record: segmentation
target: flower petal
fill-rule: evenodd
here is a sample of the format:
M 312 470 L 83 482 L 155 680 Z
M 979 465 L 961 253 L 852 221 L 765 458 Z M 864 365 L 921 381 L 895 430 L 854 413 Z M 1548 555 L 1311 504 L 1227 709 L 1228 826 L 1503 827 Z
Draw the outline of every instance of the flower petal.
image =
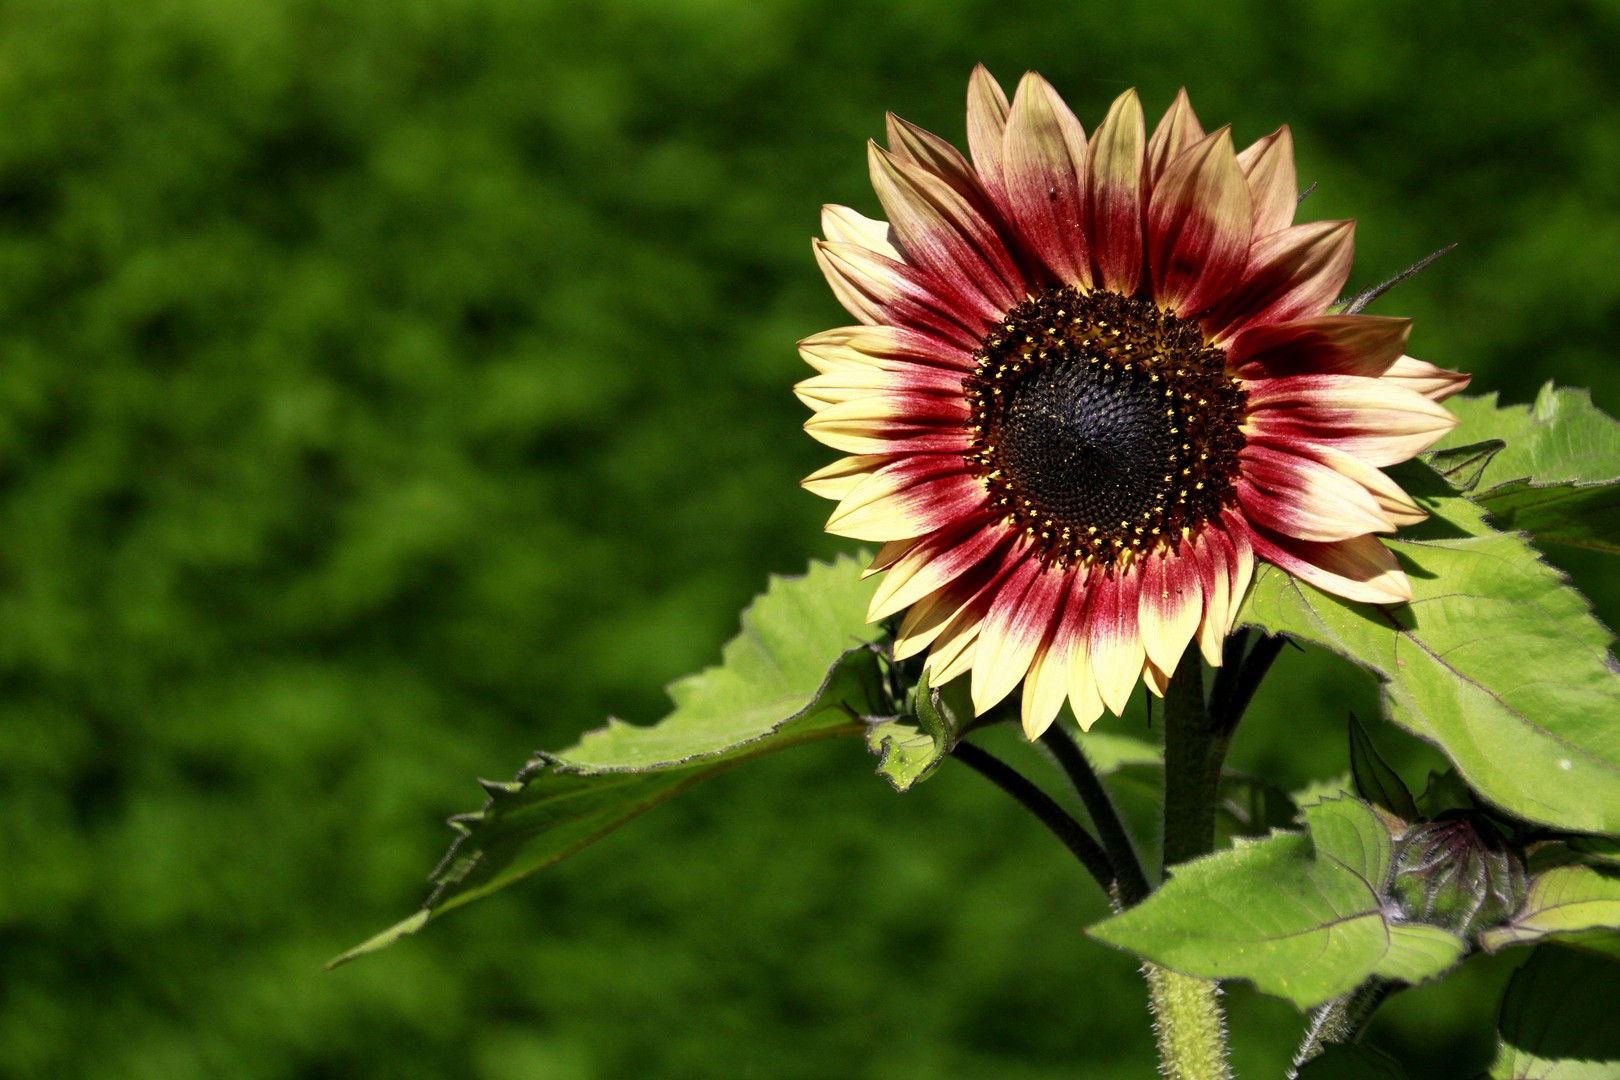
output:
M 1234 593 L 1231 572 L 1234 560 L 1230 538 L 1223 529 L 1206 528 L 1199 536 L 1194 555 L 1195 564 L 1202 580 L 1205 594 L 1205 603 L 1196 638 L 1205 659 L 1211 666 L 1220 666 L 1223 660 L 1224 643 L 1231 630 L 1241 597 Z
M 1145 255 L 1142 221 L 1144 157 L 1146 137 L 1143 113 L 1134 89 L 1116 99 L 1100 127 L 1093 133 L 1087 160 L 1088 235 L 1096 271 L 1094 279 L 1100 288 L 1127 295 L 1138 292 Z
M 842 500 L 863 480 L 879 467 L 893 459 L 883 455 L 857 455 L 842 458 L 812 473 L 801 481 L 801 486 L 816 495 L 833 500 Z
M 976 514 L 989 498 L 983 483 L 964 471 L 964 460 L 957 454 L 910 455 L 888 463 L 868 476 L 843 499 L 826 524 L 826 531 L 840 536 L 876 542 L 919 537 Z
M 1004 559 L 1018 534 L 1002 526 L 983 520 L 970 520 L 958 526 L 926 538 L 896 561 L 876 590 L 868 608 L 868 622 L 875 622 L 888 617 L 941 590 L 975 569 Z
M 1353 253 L 1353 221 L 1327 221 L 1291 226 L 1260 238 L 1252 245 L 1241 285 L 1219 301 L 1214 310 L 1200 321 L 1210 339 L 1219 343 L 1245 327 L 1295 320 L 1322 314 L 1339 296 L 1349 275 Z
M 1201 580 L 1192 559 L 1191 545 L 1184 540 L 1175 550 L 1162 549 L 1149 553 L 1140 560 L 1140 581 L 1138 603 L 1138 624 L 1148 659 L 1162 671 L 1173 671 L 1197 628 L 1204 604 Z
M 1244 432 L 1273 441 L 1329 447 L 1356 457 L 1374 466 L 1385 466 L 1405 461 L 1427 448 L 1458 423 L 1446 409 L 1396 380 L 1365 378 L 1348 375 L 1298 375 L 1246 383 L 1248 415 Z
M 1034 657 L 1048 635 L 1062 603 L 1062 572 L 1050 572 L 1037 558 L 1027 557 L 1000 585 L 982 625 L 972 675 L 971 690 L 975 713 L 981 715 L 1005 698 L 1027 674 Z
M 949 289 L 952 298 L 982 320 L 994 321 L 1024 295 L 1023 278 L 991 225 L 942 179 L 918 167 L 901 161 L 874 143 L 869 144 L 869 159 L 874 187 L 908 263 L 924 267 Z
M 909 361 L 952 369 L 959 375 L 977 366 L 970 351 L 946 344 L 936 337 L 903 328 L 890 326 L 860 325 L 832 329 L 807 337 L 798 343 L 800 355 L 810 366 L 823 373 L 852 368 L 883 366 L 890 360 Z
M 1147 145 L 1146 156 L 1146 183 L 1149 193 L 1163 175 L 1172 161 L 1182 153 L 1204 139 L 1206 134 L 1191 106 L 1185 87 L 1179 89 L 1170 108 L 1157 126 Z
M 1202 311 L 1239 284 L 1248 261 L 1252 230 L 1252 207 L 1247 183 L 1237 163 L 1228 129 L 1222 129 L 1176 157 L 1153 190 L 1147 213 L 1147 248 L 1154 297 L 1161 306 L 1187 317 Z
M 1299 198 L 1291 132 L 1286 125 L 1269 136 L 1257 141 L 1238 155 L 1238 162 L 1249 184 L 1253 208 L 1254 236 L 1261 237 L 1292 224 Z
M 819 240 L 812 242 L 816 257 L 837 298 L 852 315 L 869 324 L 907 327 L 929 331 L 947 343 L 971 351 L 977 348 L 989 321 L 964 308 L 959 297 L 925 271 L 911 265 L 884 257 L 856 244 Z
M 1001 87 L 981 63 L 975 67 L 970 78 L 967 103 L 967 140 L 975 169 L 993 200 L 1000 203 L 1004 190 L 1001 155 L 1004 143 L 1004 134 L 1010 111 L 1007 98 Z
M 1090 259 L 1085 228 L 1085 174 L 1087 147 L 1085 134 L 1077 119 L 1045 80 L 1032 72 L 1022 80 L 1015 95 L 1005 133 L 1003 163 L 1007 212 L 1020 236 L 1058 281 L 1087 288 L 1091 283 Z
M 1250 535 L 1256 555 L 1288 573 L 1326 592 L 1354 601 L 1388 604 L 1410 601 L 1412 594 L 1409 581 L 1400 569 L 1393 554 L 1376 536 L 1366 535 L 1332 543 L 1320 543 L 1274 533 L 1257 526 Z
M 903 257 L 892 241 L 892 230 L 887 222 L 869 218 L 848 207 L 828 203 L 822 208 L 821 223 L 825 239 L 837 242 L 855 244 L 899 262 Z
M 1238 499 L 1249 519 L 1278 533 L 1318 542 L 1333 542 L 1373 532 L 1393 532 L 1397 526 L 1363 484 L 1312 457 L 1287 452 L 1251 439 L 1241 453 L 1241 473 L 1235 485 Z
M 1435 402 L 1442 401 L 1466 388 L 1471 381 L 1471 375 L 1445 369 L 1411 357 L 1402 355 L 1384 373 L 1382 377 L 1421 394 Z
M 1377 377 L 1383 375 L 1401 355 L 1410 331 L 1410 320 L 1362 315 L 1327 315 L 1249 328 L 1238 333 L 1228 347 L 1228 365 L 1241 377 L 1248 380 L 1306 374 L 1339 374 Z
M 1138 625 L 1139 575 L 1133 567 L 1095 578 L 1092 583 L 1094 605 L 1088 608 L 1089 638 L 1089 664 L 1096 682 L 1097 692 L 1105 706 L 1116 715 L 1122 714 L 1141 675 L 1145 658 L 1145 649 Z

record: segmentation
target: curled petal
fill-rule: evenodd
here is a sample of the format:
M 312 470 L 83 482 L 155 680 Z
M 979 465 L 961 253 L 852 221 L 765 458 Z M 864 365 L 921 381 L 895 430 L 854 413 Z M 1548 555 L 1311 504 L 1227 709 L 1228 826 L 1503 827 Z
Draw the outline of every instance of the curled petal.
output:
M 838 299 L 850 313 L 867 324 L 912 327 L 935 335 L 950 345 L 971 351 L 976 348 L 985 328 L 998 316 L 978 310 L 965 310 L 951 291 L 922 269 L 887 258 L 855 244 L 816 240 L 813 245 L 818 262 Z
M 1366 535 L 1332 543 L 1320 543 L 1274 533 L 1257 526 L 1251 535 L 1255 554 L 1284 571 L 1326 592 L 1354 601 L 1387 604 L 1407 602 L 1412 598 L 1410 583 L 1398 566 L 1394 556 L 1376 536 Z
M 815 471 L 801 481 L 801 486 L 816 495 L 833 500 L 842 500 L 863 480 L 876 469 L 892 459 L 883 455 L 856 455 L 839 459 L 831 464 Z
M 903 257 L 892 241 L 892 230 L 887 222 L 869 218 L 848 207 L 830 204 L 823 207 L 821 219 L 823 233 L 826 240 L 857 245 L 893 260 L 900 261 Z
M 1337 374 L 1374 377 L 1384 375 L 1402 354 L 1410 331 L 1410 320 L 1360 315 L 1326 315 L 1252 327 L 1241 332 L 1230 342 L 1228 366 L 1246 380 L 1309 374 Z
M 865 478 L 844 497 L 826 525 L 827 532 L 859 540 L 880 541 L 920 537 L 978 512 L 988 498 L 982 484 L 964 472 L 962 458 L 954 454 L 909 455 L 886 464 Z
M 1429 363 L 1406 356 L 1400 356 L 1383 374 L 1383 378 L 1421 394 L 1435 402 L 1442 401 L 1466 388 L 1472 380 L 1470 375 L 1440 368 Z

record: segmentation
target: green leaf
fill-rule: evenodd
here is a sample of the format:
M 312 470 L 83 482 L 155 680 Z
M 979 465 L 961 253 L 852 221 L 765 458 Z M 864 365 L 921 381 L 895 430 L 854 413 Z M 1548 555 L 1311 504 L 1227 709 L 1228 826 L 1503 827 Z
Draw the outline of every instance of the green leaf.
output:
M 1503 448 L 1483 462 L 1470 484 L 1462 483 L 1489 512 L 1498 528 L 1528 531 L 1543 545 L 1556 544 L 1620 554 L 1620 424 L 1593 405 L 1585 389 L 1555 389 L 1550 382 L 1542 388 L 1533 406 L 1498 406 L 1495 396 L 1453 399 L 1446 404 L 1460 421 L 1431 454 L 1431 463 L 1457 483 L 1468 451 L 1478 451 L 1480 440 L 1502 439 Z
M 1620 1075 L 1620 1024 L 1615 1023 L 1615 1002 L 1620 999 L 1620 963 L 1592 954 L 1544 945 L 1513 975 L 1503 1001 L 1498 1023 L 1498 1053 L 1489 1075 L 1494 1080 L 1613 1080 Z
M 926 676 L 918 684 L 915 716 L 898 716 L 869 726 L 866 731 L 867 747 L 879 757 L 878 772 L 899 792 L 904 792 L 930 775 L 950 753 L 961 734 L 974 718 L 968 679 L 955 679 L 942 689 L 930 687 Z
M 1497 532 L 1484 523 L 1482 511 L 1419 462 L 1391 471 L 1432 517 L 1390 542 L 1410 577 L 1415 599 L 1408 605 L 1383 606 L 1351 602 L 1326 594 L 1271 566 L 1261 567 L 1238 622 L 1325 646 L 1375 673 L 1382 683 L 1386 716 L 1442 748 L 1469 786 L 1490 802 L 1524 819 L 1578 832 L 1620 833 L 1620 724 L 1613 723 L 1614 705 L 1620 698 L 1620 674 L 1609 654 L 1612 635 L 1593 615 L 1587 602 L 1518 535 Z
M 1298 1080 L 1407 1080 L 1407 1074 L 1396 1061 L 1380 1051 L 1366 1046 L 1340 1043 L 1327 1045 L 1321 1054 L 1302 1067 L 1298 1073 Z
M 1480 943 L 1487 951 L 1494 952 L 1506 947 L 1590 930 L 1620 930 L 1620 875 L 1580 865 L 1566 865 L 1552 868 L 1533 878 L 1524 904 L 1508 924 L 1481 934 Z
M 1091 935 L 1177 971 L 1204 978 L 1245 978 L 1261 990 L 1307 1008 L 1349 991 L 1372 976 L 1416 984 L 1442 973 L 1460 959 L 1467 945 L 1457 936 L 1436 928 L 1387 918 L 1383 893 L 1391 868 L 1391 837 L 1373 808 L 1353 798 L 1322 801 L 1303 809 L 1307 833 L 1280 833 L 1175 867 L 1169 880 L 1142 904 L 1090 928 Z
M 561 753 L 541 753 L 510 783 L 482 782 L 490 797 L 483 810 L 451 820 L 461 834 L 432 876 L 435 889 L 421 911 L 332 961 L 334 965 L 385 947 L 442 914 L 566 857 L 655 805 L 706 778 L 751 758 L 820 739 L 864 734 L 870 718 L 887 707 L 879 654 L 869 645 L 881 631 L 863 621 L 873 584 L 860 581 L 860 564 L 848 557 L 829 565 L 815 564 L 800 578 L 776 578 L 742 616 L 742 631 L 723 648 L 721 664 L 671 686 L 675 709 L 657 725 L 633 726 L 614 719 Z
M 1365 729 L 1352 713 L 1349 722 L 1350 757 L 1353 777 L 1359 794 L 1365 799 L 1385 809 L 1407 822 L 1417 821 L 1419 814 L 1413 796 L 1399 776 L 1378 752 Z

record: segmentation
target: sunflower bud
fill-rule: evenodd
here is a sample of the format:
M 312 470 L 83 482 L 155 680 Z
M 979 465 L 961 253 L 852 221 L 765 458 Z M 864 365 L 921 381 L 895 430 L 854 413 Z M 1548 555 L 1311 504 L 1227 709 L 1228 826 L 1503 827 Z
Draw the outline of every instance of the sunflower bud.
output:
M 1521 906 L 1528 886 L 1524 860 L 1508 846 L 1498 831 L 1485 817 L 1470 811 L 1449 811 L 1437 819 L 1412 825 L 1396 843 L 1390 893 L 1404 917 L 1445 929 L 1467 937 L 1507 921 Z

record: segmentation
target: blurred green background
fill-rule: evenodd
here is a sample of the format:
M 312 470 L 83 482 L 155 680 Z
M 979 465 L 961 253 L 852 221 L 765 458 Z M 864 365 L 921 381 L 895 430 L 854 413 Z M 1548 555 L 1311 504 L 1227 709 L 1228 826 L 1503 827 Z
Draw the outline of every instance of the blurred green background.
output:
M 1010 87 L 1025 68 L 1042 70 L 1090 126 L 1132 84 L 1156 115 L 1183 83 L 1209 126 L 1232 121 L 1240 143 L 1293 124 L 1309 218 L 1359 217 L 1358 288 L 1456 240 L 1458 250 L 1374 309 L 1418 318 L 1412 351 L 1523 402 L 1544 379 L 1589 385 L 1610 412 L 1619 408 L 1620 6 L 1566 1 L 1482 10 L 1468 2 L 1056 4 L 534 0 L 3 0 L 0 10 L 0 1077 L 503 1078 L 1144 1077 L 1153 1074 L 1143 992 L 1130 960 L 1080 937 L 1100 906 L 1059 846 L 978 778 L 954 768 L 897 798 L 855 744 L 812 747 L 715 780 L 586 853 L 377 956 L 327 974 L 321 962 L 411 911 L 450 835 L 441 820 L 480 803 L 474 776 L 509 777 L 535 748 L 561 746 L 608 714 L 655 719 L 667 680 L 710 662 L 763 578 L 841 549 L 797 480 L 832 456 L 801 433 L 794 340 L 844 321 L 809 257 L 819 204 L 838 200 L 875 214 L 861 147 L 890 109 L 960 142 L 967 73 L 982 60 Z M 1290 786 L 1341 767 L 1345 703 L 1375 713 L 1372 685 L 1329 659 L 1289 653 L 1238 742 L 1237 762 Z M 1510 962 L 1488 961 L 1390 1011 L 1373 1036 L 1440 1077 L 1471 1072 Z M 1242 1075 L 1279 1076 L 1300 1024 L 1292 1009 L 1237 987 L 1229 997 Z M 1374 734 L 1419 782 L 1428 753 L 1381 724 Z M 1573 565 L 1612 625 L 1620 603 L 1596 565 Z

